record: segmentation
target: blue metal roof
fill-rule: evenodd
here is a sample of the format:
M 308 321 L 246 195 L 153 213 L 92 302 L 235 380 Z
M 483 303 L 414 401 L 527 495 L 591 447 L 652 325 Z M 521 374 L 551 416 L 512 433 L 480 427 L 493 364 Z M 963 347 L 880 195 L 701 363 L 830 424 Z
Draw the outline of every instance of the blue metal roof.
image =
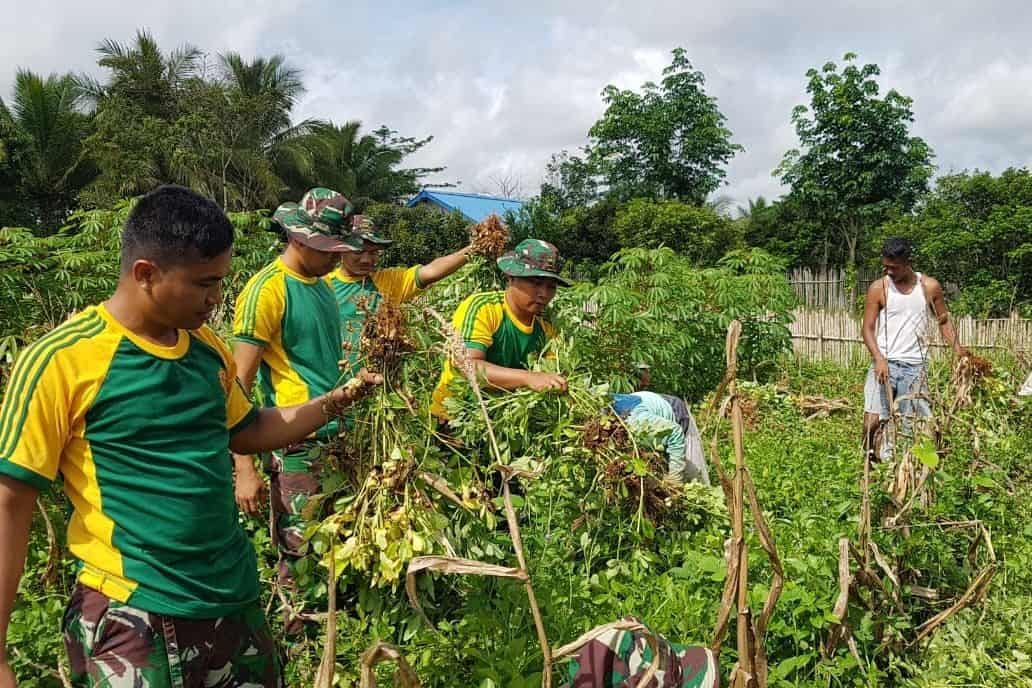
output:
M 522 201 L 484 195 L 455 192 L 450 192 L 424 189 L 417 195 L 407 202 L 407 206 L 412 207 L 422 202 L 427 201 L 436 205 L 448 212 L 459 211 L 472 222 L 480 222 L 493 213 L 503 218 L 507 211 L 518 212 L 523 205 Z

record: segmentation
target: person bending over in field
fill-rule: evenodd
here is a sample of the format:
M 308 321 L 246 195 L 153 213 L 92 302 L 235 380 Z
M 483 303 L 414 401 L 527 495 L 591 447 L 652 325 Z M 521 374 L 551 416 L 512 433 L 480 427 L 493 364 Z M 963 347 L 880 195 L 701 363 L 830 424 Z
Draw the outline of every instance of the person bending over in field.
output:
M 31 518 L 37 495 L 60 476 L 73 508 L 68 528 L 69 549 L 80 565 L 62 629 L 74 685 L 152 688 L 210 685 L 277 687 L 283 685 L 277 650 L 260 603 L 255 550 L 237 520 L 230 450 L 245 454 L 283 447 L 303 438 L 326 423 L 326 410 L 352 402 L 362 388 L 334 388 L 293 407 L 256 409 L 237 382 L 235 362 L 226 346 L 204 323 L 222 301 L 222 283 L 230 269 L 234 229 L 218 205 L 184 188 L 164 185 L 141 198 L 126 221 L 122 238 L 120 279 L 110 300 L 80 312 L 24 350 L 16 362 L 0 411 L 0 670 L 0 688 L 14 688 L 16 680 L 8 662 L 7 631 L 27 551 Z M 363 386 L 379 380 L 363 373 Z
M 967 352 L 961 345 L 949 316 L 941 284 L 935 279 L 914 270 L 912 264 L 912 244 L 904 238 L 888 238 L 883 246 L 882 257 L 884 277 L 871 283 L 866 296 L 862 330 L 864 342 L 873 359 L 865 382 L 864 449 L 876 458 L 888 458 L 892 450 L 885 442 L 882 447 L 876 447 L 876 435 L 891 416 L 889 391 L 904 418 L 928 417 L 931 412 L 927 398 L 927 340 L 930 314 L 934 315 L 943 338 L 958 356 L 966 356 Z
M 640 391 L 629 394 L 613 394 L 612 410 L 623 419 L 631 432 L 662 432 L 662 442 L 668 458 L 668 476 L 680 483 L 696 481 L 708 486 L 710 482 L 707 465 L 703 454 L 701 437 L 694 419 L 686 403 L 681 398 L 644 391 Z
M 334 388 L 340 376 L 341 342 L 340 318 L 336 298 L 325 278 L 336 266 L 342 254 L 348 249 L 350 203 L 338 192 L 323 188 L 310 189 L 299 202 L 282 204 L 272 216 L 288 239 L 283 253 L 249 280 L 238 297 L 233 328 L 234 343 L 233 352 L 241 385 L 249 393 L 256 378 L 266 406 L 303 403 Z M 291 587 L 294 581 L 293 566 L 303 553 L 304 509 L 312 495 L 319 493 L 323 455 L 327 442 L 340 431 L 337 419 L 320 426 L 312 435 L 282 450 L 265 455 L 264 468 L 270 477 L 274 540 L 280 552 L 279 583 Z M 251 455 L 235 455 L 237 501 L 242 511 L 253 515 L 260 511 L 266 486 Z M 301 625 L 288 618 L 287 625 L 289 632 L 301 631 Z
M 326 278 L 334 292 L 339 307 L 346 361 L 350 364 L 346 371 L 361 369 L 360 340 L 366 318 L 375 312 L 381 301 L 400 304 L 415 298 L 426 288 L 452 274 L 466 264 L 472 247 L 467 246 L 455 252 L 438 258 L 425 265 L 395 268 L 377 269 L 381 252 L 393 242 L 378 233 L 372 219 L 357 214 L 353 218 L 353 231 L 346 241 L 348 250 L 341 254 L 339 267 Z
M 486 381 L 486 386 L 506 390 L 529 388 L 537 391 L 552 390 L 567 391 L 567 381 L 559 374 L 527 370 L 529 357 L 542 351 L 548 339 L 554 335 L 553 326 L 543 318 L 543 313 L 556 294 L 557 287 L 571 284 L 559 274 L 559 253 L 551 243 L 534 239 L 526 239 L 497 260 L 498 267 L 507 277 L 507 286 L 504 291 L 473 294 L 461 303 L 454 314 L 452 324 L 464 341 L 467 353 L 475 365 L 480 379 Z M 433 394 L 432 413 L 444 422 L 448 417 L 445 401 L 450 397 L 449 386 L 456 376 L 451 360 L 446 360 L 439 382 Z

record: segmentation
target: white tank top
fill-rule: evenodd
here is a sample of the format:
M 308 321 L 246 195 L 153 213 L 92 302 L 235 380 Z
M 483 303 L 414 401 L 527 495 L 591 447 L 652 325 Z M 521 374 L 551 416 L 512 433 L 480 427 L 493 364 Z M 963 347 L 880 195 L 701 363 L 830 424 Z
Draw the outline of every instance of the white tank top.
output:
M 910 294 L 904 294 L 896 288 L 892 280 L 886 277 L 882 283 L 886 285 L 885 298 L 885 306 L 879 315 L 876 335 L 879 350 L 887 360 L 909 363 L 923 363 L 926 357 L 924 352 L 927 344 L 928 308 L 923 286 L 921 273 L 916 273 L 916 282 Z

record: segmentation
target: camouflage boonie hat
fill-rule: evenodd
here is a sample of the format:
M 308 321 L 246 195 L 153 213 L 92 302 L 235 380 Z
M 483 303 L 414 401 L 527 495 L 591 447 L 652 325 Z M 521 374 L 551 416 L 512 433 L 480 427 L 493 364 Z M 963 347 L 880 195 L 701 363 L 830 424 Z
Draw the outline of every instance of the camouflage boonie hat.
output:
M 346 241 L 351 251 L 360 252 L 364 250 L 364 243 L 368 242 L 380 247 L 386 247 L 394 242 L 381 235 L 376 232 L 376 227 L 372 219 L 364 215 L 354 215 L 352 218 L 352 230 Z
M 562 286 L 571 286 L 570 282 L 558 274 L 560 267 L 559 253 L 555 246 L 548 242 L 535 239 L 527 239 L 520 242 L 513 251 L 508 252 L 497 259 L 497 265 L 504 274 L 514 277 L 544 277 L 553 279 Z
M 346 241 L 347 233 L 347 216 L 353 212 L 353 208 L 346 198 L 338 192 L 324 188 L 319 187 L 308 190 L 302 198 L 300 203 L 283 203 L 274 213 L 273 220 L 280 224 L 290 237 L 313 249 L 330 252 L 340 252 L 350 250 Z

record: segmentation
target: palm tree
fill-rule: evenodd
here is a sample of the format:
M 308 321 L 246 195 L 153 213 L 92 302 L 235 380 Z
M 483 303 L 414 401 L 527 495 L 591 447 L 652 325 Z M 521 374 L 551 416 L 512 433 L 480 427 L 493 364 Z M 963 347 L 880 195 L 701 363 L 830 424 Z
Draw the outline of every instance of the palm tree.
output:
M 314 168 L 311 178 L 322 185 L 334 188 L 360 204 L 371 201 L 388 202 L 418 191 L 420 179 L 428 174 L 439 172 L 445 168 L 398 168 L 405 157 L 427 144 L 432 138 L 418 139 L 400 137 L 392 130 L 382 127 L 369 134 L 360 134 L 361 122 L 349 121 L 341 125 L 329 124 L 318 125 L 308 141 L 314 153 Z
M 738 219 L 743 219 L 751 217 L 755 213 L 766 209 L 769 205 L 765 197 L 761 195 L 753 199 L 747 199 L 747 207 L 739 204 L 737 207 L 737 211 Z
M 172 126 L 180 112 L 182 94 L 192 84 L 200 80 L 203 54 L 196 48 L 186 44 L 166 54 L 147 30 L 139 30 L 130 44 L 107 39 L 97 46 L 98 64 L 108 71 L 103 82 L 87 75 L 80 75 L 74 79 L 82 102 L 92 110 L 95 124 L 94 133 L 85 143 L 102 173 L 82 196 L 87 204 L 107 205 L 120 198 L 145 192 L 157 184 L 182 181 L 176 174 L 174 162 L 175 153 Z
M 111 72 L 106 84 L 86 75 L 77 77 L 76 82 L 84 99 L 96 108 L 108 97 L 121 96 L 140 106 L 145 114 L 167 120 L 175 116 L 177 95 L 187 81 L 198 76 L 203 53 L 193 46 L 184 45 L 165 55 L 151 34 L 145 30 L 139 30 L 132 45 L 105 38 L 96 50 L 101 55 L 97 63 Z
M 9 105 L 0 98 L 0 117 L 5 123 L 5 128 L 16 133 L 24 144 L 24 150 L 18 162 L 21 193 L 31 201 L 41 231 L 48 233 L 55 231 L 61 226 L 79 191 L 96 177 L 97 171 L 92 162 L 85 157 L 82 143 L 90 129 L 90 118 L 78 109 L 79 95 L 75 80 L 71 75 L 42 77 L 27 70 L 17 70 L 12 100 Z
M 298 99 L 305 92 L 300 70 L 287 66 L 283 55 L 275 55 L 269 58 L 258 57 L 248 63 L 238 53 L 231 52 L 220 55 L 223 79 L 233 88 L 246 97 L 257 98 L 267 98 L 270 112 L 273 116 L 269 120 L 270 125 L 281 130 L 290 126 L 290 114 Z
M 313 119 L 306 119 L 294 125 L 291 120 L 291 112 L 304 91 L 300 70 L 288 66 L 282 54 L 247 61 L 236 52 L 220 55 L 222 76 L 230 97 L 244 101 L 251 116 L 249 130 L 242 144 L 263 158 L 271 168 L 267 169 L 265 165 L 241 164 L 237 169 L 244 204 L 253 207 L 272 204 L 289 188 L 303 179 L 311 177 L 314 163 L 313 136 L 326 123 Z

